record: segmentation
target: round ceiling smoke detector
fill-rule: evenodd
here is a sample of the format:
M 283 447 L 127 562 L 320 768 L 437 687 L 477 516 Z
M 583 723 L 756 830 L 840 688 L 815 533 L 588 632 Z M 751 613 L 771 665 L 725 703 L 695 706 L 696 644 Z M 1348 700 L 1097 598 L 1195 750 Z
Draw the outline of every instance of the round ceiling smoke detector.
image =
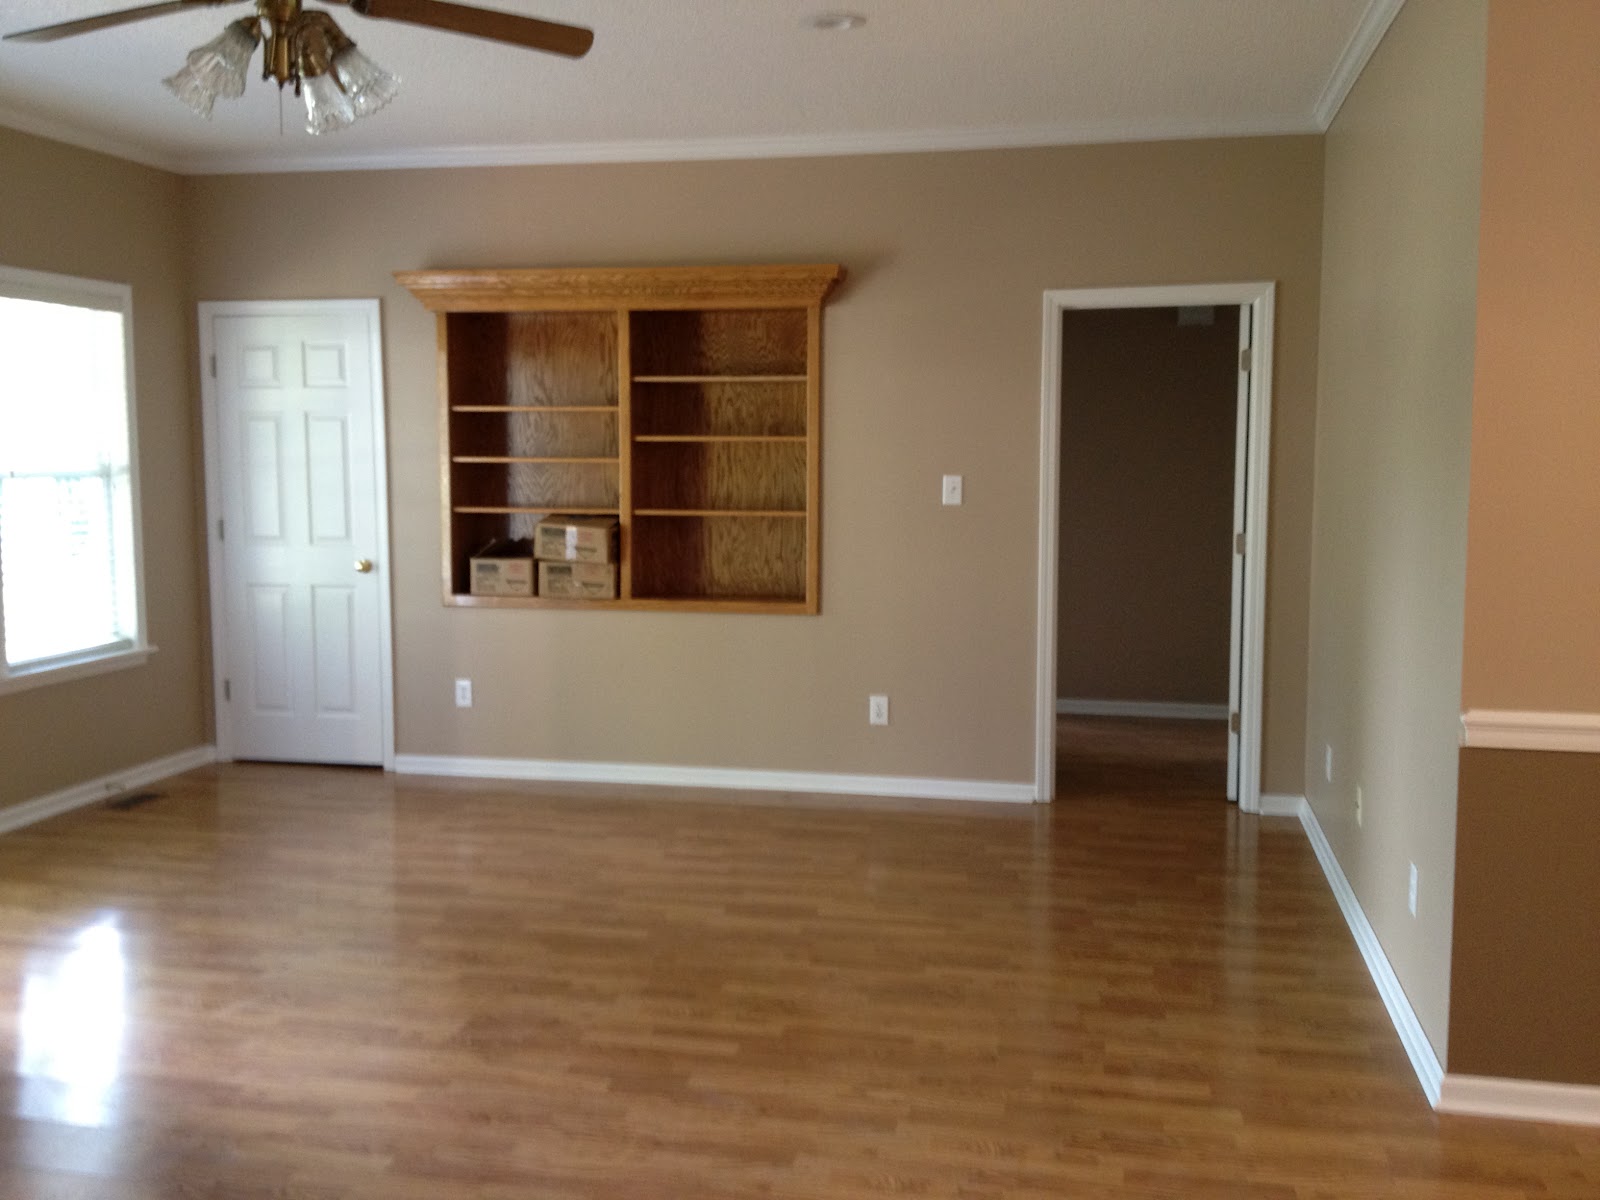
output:
M 865 25 L 866 17 L 858 13 L 846 12 L 825 12 L 806 19 L 805 24 L 814 29 L 827 32 L 841 32 L 857 29 Z

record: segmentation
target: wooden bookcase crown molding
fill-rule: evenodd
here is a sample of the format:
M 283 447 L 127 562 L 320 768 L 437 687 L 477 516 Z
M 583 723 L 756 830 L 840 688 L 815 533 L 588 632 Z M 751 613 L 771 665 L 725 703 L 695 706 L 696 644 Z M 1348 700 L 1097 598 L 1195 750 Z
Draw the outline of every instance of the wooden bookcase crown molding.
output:
M 845 273 L 837 264 L 747 266 L 410 271 L 395 275 L 438 318 L 444 602 L 464 606 L 688 609 L 721 611 L 815 613 L 819 610 L 821 305 Z M 616 516 L 619 529 L 616 600 L 470 595 L 469 560 L 491 541 L 529 537 L 540 518 L 562 515 Z
M 833 264 L 696 267 L 445 270 L 397 272 L 394 277 L 434 312 L 643 309 L 711 309 L 820 305 L 844 275 L 843 267 Z

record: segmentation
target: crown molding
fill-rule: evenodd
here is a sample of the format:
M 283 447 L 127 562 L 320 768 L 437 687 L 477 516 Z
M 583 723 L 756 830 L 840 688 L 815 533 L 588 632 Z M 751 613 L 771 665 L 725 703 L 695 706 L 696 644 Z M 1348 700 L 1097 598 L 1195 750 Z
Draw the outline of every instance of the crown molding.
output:
M 134 143 L 66 121 L 45 117 L 14 108 L 0 106 L 0 125 L 21 132 L 172 173 L 184 173 L 180 159 L 145 146 Z
M 187 156 L 173 168 L 190 175 L 215 175 L 547 165 L 567 165 L 826 157 L 949 151 L 1035 148 L 1106 143 L 1316 134 L 1323 132 L 1311 117 L 1286 115 L 1251 119 L 1216 121 L 1185 119 L 1077 122 L 1051 126 L 776 136 L 417 148 L 332 155 L 255 154 Z
M 1334 68 L 1313 109 L 1317 132 L 1326 132 L 1403 5 L 1405 0 L 1369 0 L 1368 6 Z
M 681 308 L 807 305 L 819 304 L 845 273 L 838 264 L 783 264 L 728 267 L 586 268 L 478 270 L 473 269 L 396 271 L 395 278 L 433 312 L 462 312 L 609 310 L 625 307 Z
M 1315 116 L 1286 114 L 1255 118 L 1215 120 L 1187 118 L 1083 121 L 1041 126 L 740 137 L 449 146 L 327 154 L 259 152 L 189 154 L 179 150 L 163 151 L 65 121 L 0 106 L 0 125 L 170 172 L 189 176 L 443 169 L 486 167 L 713 161 L 1043 148 L 1099 144 L 1321 134 L 1326 128 Z M 1373 0 L 1374 5 L 1397 4 L 1399 0 Z

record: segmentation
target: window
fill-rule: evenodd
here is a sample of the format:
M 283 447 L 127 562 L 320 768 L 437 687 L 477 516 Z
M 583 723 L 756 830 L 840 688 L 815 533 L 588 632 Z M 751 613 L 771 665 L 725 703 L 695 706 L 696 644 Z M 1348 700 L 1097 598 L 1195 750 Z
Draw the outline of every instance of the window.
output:
M 138 538 L 132 390 L 131 289 L 124 285 L 0 267 L 0 691 L 143 662 L 150 648 L 145 637 Z

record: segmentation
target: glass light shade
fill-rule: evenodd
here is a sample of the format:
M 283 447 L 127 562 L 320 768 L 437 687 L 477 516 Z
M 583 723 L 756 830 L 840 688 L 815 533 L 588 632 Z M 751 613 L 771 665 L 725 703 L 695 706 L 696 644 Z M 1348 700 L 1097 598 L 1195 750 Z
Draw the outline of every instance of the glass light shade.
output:
M 378 65 L 351 43 L 334 55 L 331 66 L 332 72 L 348 98 L 357 118 L 367 116 L 386 106 L 398 93 L 400 79 Z
M 189 52 L 185 66 L 162 83 L 180 99 L 204 118 L 210 118 L 217 97 L 238 98 L 244 94 L 247 67 L 261 36 L 257 18 L 246 18 L 229 24 L 217 38 Z
M 306 110 L 306 130 L 312 134 L 320 134 L 345 128 L 355 121 L 357 114 L 347 96 L 331 72 L 304 78 L 301 83 L 302 95 Z

